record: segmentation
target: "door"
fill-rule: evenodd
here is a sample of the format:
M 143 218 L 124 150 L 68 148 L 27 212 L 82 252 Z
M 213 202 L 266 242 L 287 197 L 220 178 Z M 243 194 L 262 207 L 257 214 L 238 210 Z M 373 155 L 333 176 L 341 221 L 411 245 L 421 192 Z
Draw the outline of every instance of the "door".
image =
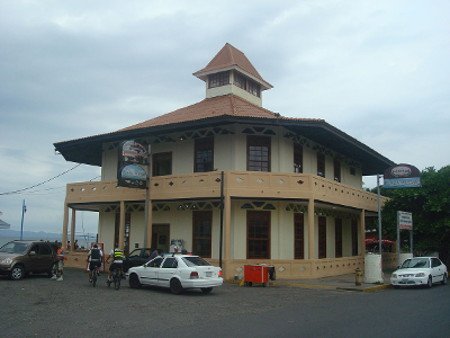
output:
M 154 249 L 162 250 L 164 252 L 169 252 L 170 244 L 169 237 L 170 239 L 170 224 L 153 224 L 152 227 L 152 243 L 151 247 Z
M 163 262 L 161 267 L 158 271 L 159 275 L 157 276 L 158 280 L 158 285 L 164 287 L 169 287 L 171 278 L 177 273 L 177 269 L 178 265 L 177 259 L 174 257 L 167 257 Z

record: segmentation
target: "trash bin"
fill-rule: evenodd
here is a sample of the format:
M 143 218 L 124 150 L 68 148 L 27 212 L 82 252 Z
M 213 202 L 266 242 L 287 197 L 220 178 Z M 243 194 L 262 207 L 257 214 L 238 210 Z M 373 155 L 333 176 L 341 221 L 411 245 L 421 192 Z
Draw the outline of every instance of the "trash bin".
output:
M 269 276 L 269 268 L 268 266 L 258 265 L 244 265 L 244 284 L 250 286 L 251 286 L 256 283 L 257 284 L 267 285 L 268 284 Z

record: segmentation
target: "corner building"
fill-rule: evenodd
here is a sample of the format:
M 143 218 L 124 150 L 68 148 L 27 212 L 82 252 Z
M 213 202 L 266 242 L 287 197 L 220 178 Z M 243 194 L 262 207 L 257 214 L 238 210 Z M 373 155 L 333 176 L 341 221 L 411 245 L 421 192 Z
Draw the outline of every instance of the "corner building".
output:
M 243 265 L 264 263 L 275 266 L 278 278 L 309 278 L 344 274 L 364 265 L 364 239 L 366 218 L 375 216 L 377 211 L 377 196 L 362 189 L 362 176 L 383 173 L 385 168 L 396 164 L 377 152 L 321 119 L 289 118 L 262 108 L 262 92 L 271 88 L 242 52 L 227 43 L 205 67 L 193 74 L 206 83 L 206 98 L 197 103 L 117 131 L 53 144 L 66 160 L 101 167 L 101 181 L 68 183 L 64 207 L 63 242 L 74 241 L 77 210 L 98 212 L 98 238 L 108 252 L 117 242 L 127 252 L 139 247 L 155 247 L 168 251 L 172 240 L 181 240 L 184 249 L 223 266 L 225 279 L 241 274 Z M 117 180 L 119 144 L 128 139 L 151 146 L 148 189 L 118 187 Z

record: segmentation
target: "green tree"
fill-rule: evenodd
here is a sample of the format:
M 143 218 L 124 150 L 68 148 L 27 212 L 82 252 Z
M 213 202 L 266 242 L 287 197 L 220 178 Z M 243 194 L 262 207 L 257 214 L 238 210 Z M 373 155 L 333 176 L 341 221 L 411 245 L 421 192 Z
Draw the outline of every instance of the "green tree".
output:
M 418 188 L 388 189 L 382 189 L 381 194 L 390 198 L 382 210 L 383 233 L 387 238 L 396 239 L 397 211 L 411 212 L 413 215 L 413 228 L 414 248 L 416 252 L 438 251 L 441 258 L 449 263 L 450 251 L 450 166 L 446 166 L 437 171 L 432 167 L 426 169 L 422 172 L 421 179 L 422 187 Z

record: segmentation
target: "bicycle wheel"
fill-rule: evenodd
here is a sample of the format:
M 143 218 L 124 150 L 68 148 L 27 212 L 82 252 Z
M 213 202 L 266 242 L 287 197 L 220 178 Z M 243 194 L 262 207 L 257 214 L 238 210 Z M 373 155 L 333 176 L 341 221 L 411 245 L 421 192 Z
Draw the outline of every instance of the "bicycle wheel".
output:
M 116 271 L 116 273 L 114 275 L 114 285 L 116 290 L 119 290 L 120 289 L 121 277 L 120 273 Z
M 98 279 L 97 270 L 95 269 L 90 273 L 92 274 L 91 278 L 92 282 L 92 286 L 95 287 L 96 287 L 97 283 L 97 277 Z

